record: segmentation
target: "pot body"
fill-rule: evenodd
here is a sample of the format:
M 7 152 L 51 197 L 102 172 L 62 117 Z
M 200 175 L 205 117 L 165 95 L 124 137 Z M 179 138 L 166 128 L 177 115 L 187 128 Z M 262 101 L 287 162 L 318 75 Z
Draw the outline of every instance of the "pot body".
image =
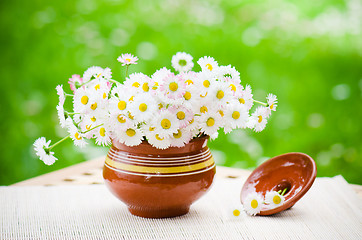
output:
M 103 175 L 105 183 L 114 195 L 127 205 L 130 212 L 134 215 L 149 218 L 159 218 L 179 216 L 188 213 L 190 205 L 207 192 L 211 185 L 216 171 L 214 161 L 207 144 L 208 138 L 202 137 L 193 140 L 181 148 L 173 147 L 163 150 L 153 147 L 145 141 L 138 146 L 130 147 L 120 143 L 114 142 L 108 153 L 103 170 Z

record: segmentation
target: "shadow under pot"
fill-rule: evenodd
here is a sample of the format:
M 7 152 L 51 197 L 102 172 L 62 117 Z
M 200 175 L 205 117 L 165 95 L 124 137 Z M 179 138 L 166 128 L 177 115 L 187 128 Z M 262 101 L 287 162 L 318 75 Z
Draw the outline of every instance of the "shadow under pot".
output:
M 142 217 L 149 218 L 162 218 L 179 216 L 188 213 L 191 204 L 207 192 L 213 181 L 216 170 L 214 161 L 210 151 L 207 145 L 208 137 L 200 137 L 194 139 L 183 147 L 171 147 L 167 149 L 158 149 L 152 146 L 146 141 L 137 146 L 130 147 L 118 142 L 114 141 L 107 155 L 103 170 L 103 175 L 106 185 L 116 197 L 126 204 L 131 214 Z

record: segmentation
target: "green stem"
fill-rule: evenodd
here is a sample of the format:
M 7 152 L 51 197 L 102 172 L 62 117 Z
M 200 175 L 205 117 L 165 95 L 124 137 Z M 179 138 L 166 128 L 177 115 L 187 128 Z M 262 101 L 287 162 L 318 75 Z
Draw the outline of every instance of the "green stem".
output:
M 128 71 L 129 65 L 127 63 L 126 68 L 126 78 L 128 75 Z
M 112 79 L 108 79 L 109 82 L 116 84 L 120 84 L 121 83 L 117 81 Z
M 70 112 L 66 112 L 66 114 L 71 115 L 79 114 L 81 113 Z
M 281 195 L 282 197 L 284 195 L 287 189 L 286 187 L 282 192 Z
M 69 138 L 70 138 L 70 135 L 69 135 L 65 137 L 52 145 L 48 148 L 49 151 L 56 146 Z
M 74 97 L 74 95 L 72 94 L 64 93 L 66 97 L 71 96 L 69 97 Z
M 253 100 L 253 101 L 266 107 L 268 107 L 268 104 L 266 103 L 255 100 Z
M 99 125 L 94 127 L 84 132 L 80 132 L 83 134 L 93 130 L 105 124 L 101 124 Z

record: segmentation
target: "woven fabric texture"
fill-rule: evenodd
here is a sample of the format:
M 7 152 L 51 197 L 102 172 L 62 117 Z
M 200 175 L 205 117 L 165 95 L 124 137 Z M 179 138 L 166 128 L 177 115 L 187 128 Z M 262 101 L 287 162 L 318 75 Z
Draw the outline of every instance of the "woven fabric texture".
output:
M 238 217 L 232 216 L 233 208 L 240 208 L 239 195 L 244 179 L 216 179 L 211 191 L 191 207 L 190 213 L 180 217 L 165 219 L 145 219 L 131 215 L 127 210 L 126 206 L 113 196 L 104 185 L 84 186 L 20 187 L 0 187 L 0 239 L 149 239 L 298 239 L 362 239 L 362 206 L 361 201 L 342 177 L 338 176 L 333 178 L 317 178 L 309 192 L 291 209 L 271 216 L 255 217 L 247 216 L 243 211 Z

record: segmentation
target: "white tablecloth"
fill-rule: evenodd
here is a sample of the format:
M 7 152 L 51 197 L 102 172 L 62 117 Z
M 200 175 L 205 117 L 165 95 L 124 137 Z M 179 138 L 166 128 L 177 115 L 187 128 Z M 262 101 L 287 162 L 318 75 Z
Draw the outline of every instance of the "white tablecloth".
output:
M 311 189 L 293 208 L 272 216 L 252 217 L 243 213 L 238 217 L 232 216 L 232 209 L 240 208 L 239 195 L 244 179 L 216 179 L 211 191 L 192 206 L 189 214 L 179 217 L 167 219 L 145 219 L 131 215 L 125 206 L 108 191 L 104 185 L 82 186 L 22 187 L 0 187 L 0 239 L 225 239 L 229 240 L 234 239 L 362 239 L 362 208 L 361 201 L 342 177 L 338 176 L 334 178 L 317 178 Z

